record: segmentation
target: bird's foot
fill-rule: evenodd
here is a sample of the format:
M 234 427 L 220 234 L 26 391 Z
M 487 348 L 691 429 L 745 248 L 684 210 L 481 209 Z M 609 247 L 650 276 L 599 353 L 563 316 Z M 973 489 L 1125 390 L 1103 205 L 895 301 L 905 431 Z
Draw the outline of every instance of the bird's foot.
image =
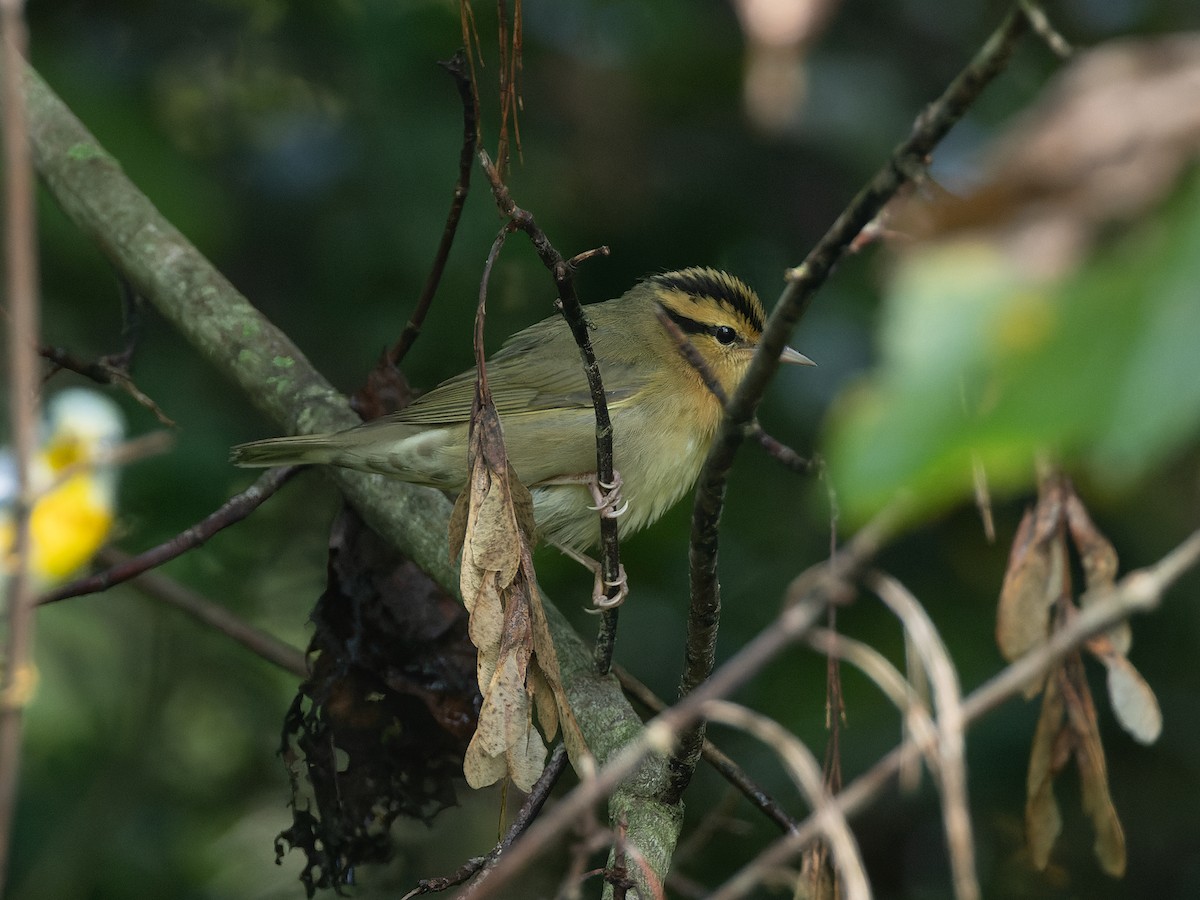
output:
M 602 567 L 598 561 L 569 546 L 555 542 L 550 542 L 562 553 L 590 570 L 594 575 L 593 612 L 600 612 L 614 609 L 622 605 L 629 594 L 628 579 L 624 566 L 618 563 L 618 574 L 615 580 L 609 581 L 604 578 Z M 609 592 L 613 587 L 618 588 L 617 594 L 610 597 Z
M 587 508 L 600 512 L 603 518 L 617 519 L 629 509 L 629 502 L 622 499 L 620 490 L 624 482 L 619 472 L 614 469 L 612 483 L 607 483 L 600 480 L 598 473 L 589 473 L 557 476 L 540 482 L 539 485 L 581 485 L 588 489 L 596 505 Z
M 617 519 L 629 509 L 629 501 L 623 501 L 620 492 L 623 480 L 619 472 L 614 469 L 612 483 L 602 482 L 597 474 L 590 475 L 586 483 L 597 505 L 588 508 L 601 512 L 601 517 Z
M 593 605 L 596 611 L 606 611 L 614 609 L 622 605 L 629 594 L 628 580 L 623 564 L 618 564 L 618 577 L 612 581 L 605 580 L 598 565 L 595 575 L 595 580 L 593 596 Z M 609 591 L 615 587 L 619 589 L 614 596 L 609 596 Z

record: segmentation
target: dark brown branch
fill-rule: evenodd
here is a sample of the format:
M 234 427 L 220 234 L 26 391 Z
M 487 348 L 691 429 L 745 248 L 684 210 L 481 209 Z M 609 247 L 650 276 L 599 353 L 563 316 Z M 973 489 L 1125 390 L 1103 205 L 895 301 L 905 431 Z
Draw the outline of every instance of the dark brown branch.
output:
M 554 247 L 529 212 L 518 207 L 485 151 L 480 151 L 479 156 L 499 208 L 515 227 L 526 233 L 543 263 L 553 276 L 558 294 L 556 305 L 563 315 L 579 347 L 596 416 L 597 478 L 603 484 L 614 484 L 613 471 L 612 426 L 600 372 L 591 343 L 587 319 L 574 287 L 574 273 L 576 264 L 598 255 L 608 255 L 607 246 L 589 251 L 567 260 Z M 605 582 L 616 584 L 620 574 L 618 526 L 615 518 L 600 515 L 602 577 Z M 595 649 L 596 668 L 601 675 L 609 672 L 614 647 L 617 616 L 616 608 L 604 609 Z
M 480 872 L 484 873 L 481 878 L 486 877 L 486 872 L 495 865 L 496 861 L 531 824 L 541 811 L 553 788 L 564 771 L 568 762 L 564 745 L 559 744 L 553 752 L 545 767 L 503 838 L 488 854 L 470 859 L 451 875 L 421 880 L 414 889 L 403 896 L 400 900 L 406 900 L 423 894 L 442 891 L 466 882 Z
M 250 624 L 227 609 L 160 572 L 144 572 L 131 579 L 131 585 L 147 595 L 187 614 L 205 626 L 225 635 L 263 659 L 303 679 L 310 675 L 303 651 Z M 100 557 L 114 567 L 120 567 L 129 563 L 131 558 L 113 549 L 102 550 Z
M 675 342 L 678 350 L 684 358 L 695 370 L 710 391 L 724 407 L 727 401 L 725 393 L 696 347 L 691 343 L 678 325 L 660 308 L 656 312 L 659 321 Z M 766 432 L 756 420 L 747 428 L 748 432 L 771 457 L 790 470 L 799 474 L 807 474 L 815 468 L 821 468 L 818 458 L 805 458 Z
M 702 750 L 702 758 L 708 763 L 755 807 L 785 832 L 794 830 L 798 822 L 779 805 L 765 790 L 746 774 L 744 770 L 712 742 L 706 738 Z M 659 714 L 667 708 L 667 704 L 638 679 L 620 666 L 615 666 L 614 671 L 625 692 L 652 713 Z
M 43 344 L 38 346 L 37 353 L 52 364 L 46 376 L 47 381 L 60 369 L 72 371 L 99 384 L 114 385 L 122 389 L 138 403 L 150 411 L 164 426 L 175 427 L 175 423 L 154 400 L 138 388 L 132 377 L 130 369 L 141 331 L 141 299 L 128 279 L 118 270 L 117 278 L 121 301 L 123 349 L 118 352 L 105 355 L 93 362 L 79 359 L 64 348 Z
M 114 385 L 122 389 L 137 402 L 151 412 L 163 425 L 174 428 L 176 424 L 156 402 L 137 387 L 126 368 L 128 347 L 119 354 L 102 357 L 95 361 L 80 360 L 64 348 L 42 344 L 37 347 L 38 355 L 50 362 L 57 369 L 63 369 L 74 372 L 99 384 Z
M 930 153 L 987 85 L 1003 70 L 1021 37 L 1029 30 L 1028 20 L 1019 7 L 1014 7 L 973 59 L 938 98 L 918 116 L 910 136 L 895 148 L 887 161 L 855 197 L 799 266 L 787 274 L 788 282 L 772 312 L 747 375 L 726 406 L 721 428 L 711 447 L 700 476 L 693 510 L 690 554 L 691 578 L 687 659 L 680 687 L 682 696 L 704 681 L 713 669 L 720 605 L 717 565 L 720 520 L 730 468 L 769 381 L 779 365 L 779 358 L 795 326 L 819 289 L 861 230 L 874 219 L 887 201 L 925 165 Z M 682 738 L 678 752 L 672 757 L 673 785 L 665 803 L 678 798 L 689 782 L 702 747 L 703 727 L 702 723 Z
M 459 172 L 446 222 L 433 264 L 413 313 L 396 343 L 388 352 L 388 360 L 394 366 L 401 362 L 419 335 L 425 319 L 443 275 L 469 190 L 478 133 L 478 110 L 464 51 L 460 50 L 449 60 L 438 63 L 454 78 L 463 106 L 463 140 L 459 161 Z
M 112 567 L 63 585 L 42 595 L 37 604 L 47 604 L 74 597 L 100 592 L 136 577 L 203 544 L 219 531 L 245 518 L 274 493 L 299 470 L 296 466 L 267 470 L 254 484 L 225 503 L 218 510 L 164 543 L 136 556 L 128 557 Z

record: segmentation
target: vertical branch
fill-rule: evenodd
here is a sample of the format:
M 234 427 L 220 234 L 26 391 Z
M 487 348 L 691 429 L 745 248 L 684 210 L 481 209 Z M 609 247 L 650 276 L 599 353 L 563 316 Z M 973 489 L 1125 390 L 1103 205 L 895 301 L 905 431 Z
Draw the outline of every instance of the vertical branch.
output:
M 558 293 L 557 305 L 567 322 L 579 348 L 596 416 L 597 478 L 603 484 L 613 484 L 613 431 L 600 371 L 591 343 L 587 321 L 574 286 L 575 266 L 595 255 L 608 255 L 608 247 L 603 247 L 565 259 L 552 244 L 529 212 L 516 205 L 496 168 L 482 149 L 478 156 L 490 182 L 498 206 L 515 227 L 526 233 L 543 263 L 553 276 Z M 601 515 L 600 522 L 602 556 L 601 570 L 605 583 L 617 584 L 620 576 L 618 527 L 615 519 Z M 617 609 L 612 606 L 604 608 L 594 656 L 597 672 L 607 674 L 611 666 L 617 620 Z
M 680 686 L 681 695 L 691 691 L 710 674 L 715 660 L 716 623 L 720 609 L 717 567 L 719 524 L 724 505 L 728 474 L 793 328 L 809 307 L 814 296 L 860 232 L 875 218 L 888 200 L 926 165 L 930 153 L 990 82 L 1004 69 L 1018 42 L 1029 30 L 1028 20 L 1020 5 L 1015 5 L 979 51 L 939 97 L 917 117 L 910 135 L 897 146 L 884 164 L 852 200 L 799 266 L 787 272 L 787 284 L 770 316 L 747 375 L 727 404 L 722 422 L 699 477 L 692 519 L 690 558 L 691 598 L 687 662 Z M 672 788 L 665 801 L 677 800 L 691 779 L 703 744 L 704 731 L 702 722 L 681 737 L 679 749 L 671 758 Z
M 0 891 L 6 880 L 19 775 L 24 706 L 33 683 L 32 655 L 35 600 L 30 569 L 30 513 L 34 498 L 30 475 L 37 417 L 37 388 L 38 282 L 35 241 L 34 185 L 22 83 L 27 36 L 21 0 L 0 0 L 0 49 L 2 53 L 3 137 L 5 220 L 5 288 L 9 317 L 9 407 L 18 486 L 15 511 L 14 568 L 8 588 L 6 657 L 0 690 Z
M 470 179 L 478 136 L 478 101 L 465 53 L 460 50 L 451 59 L 440 64 L 454 78 L 463 106 L 463 141 L 460 153 L 458 178 L 455 185 L 450 209 L 433 264 L 413 313 L 399 338 L 388 354 L 389 363 L 394 366 L 402 360 L 418 337 L 444 271 L 470 187 Z

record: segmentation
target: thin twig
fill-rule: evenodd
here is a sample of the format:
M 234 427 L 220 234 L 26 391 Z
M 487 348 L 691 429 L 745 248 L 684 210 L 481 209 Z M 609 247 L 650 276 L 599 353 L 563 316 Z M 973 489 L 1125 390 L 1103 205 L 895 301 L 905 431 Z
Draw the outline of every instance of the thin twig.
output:
M 980 889 L 975 869 L 975 849 L 968 804 L 961 692 L 957 673 L 943 640 L 920 602 L 898 580 L 873 572 L 868 578 L 869 585 L 901 621 L 919 656 L 932 687 L 937 713 L 939 782 L 944 822 L 957 900 L 979 900 Z
M 677 323 L 668 316 L 665 310 L 660 307 L 655 313 L 659 321 L 674 341 L 679 352 L 694 369 L 710 391 L 723 407 L 727 401 L 725 392 L 699 351 L 687 337 Z M 799 474 L 807 474 L 820 465 L 816 458 L 805 458 L 766 432 L 757 421 L 752 421 L 747 428 L 748 435 L 754 438 L 771 457 L 790 470 Z
M 37 600 L 38 604 L 47 604 L 74 597 L 100 592 L 142 574 L 203 544 L 219 531 L 245 518 L 273 494 L 298 471 L 299 467 L 286 467 L 268 470 L 259 477 L 254 484 L 228 501 L 213 513 L 169 540 L 136 556 L 128 557 L 118 564 L 100 572 L 76 580 L 45 593 Z
M 263 659 L 303 679 L 308 678 L 310 674 L 303 651 L 250 624 L 226 608 L 159 572 L 144 572 L 130 579 L 132 586 L 148 596 L 165 603 L 187 614 L 204 625 L 230 638 Z M 100 557 L 116 568 L 129 565 L 131 558 L 112 548 L 101 551 Z
M 57 369 L 63 369 L 74 372 L 99 384 L 110 384 L 121 388 L 138 403 L 150 411 L 166 427 L 175 427 L 175 423 L 154 400 L 138 388 L 127 370 L 127 359 L 123 365 L 121 360 L 129 349 L 113 357 L 106 356 L 94 361 L 81 360 L 62 347 L 40 344 L 37 348 L 38 355 L 50 362 Z M 47 378 L 54 374 L 53 368 Z
M 972 60 L 939 97 L 917 117 L 911 135 L 896 147 L 884 165 L 859 192 L 808 255 L 803 264 L 787 273 L 787 284 L 771 314 L 747 374 L 726 406 L 719 433 L 713 442 L 699 478 L 692 519 L 690 562 L 691 600 L 688 631 L 687 665 L 680 682 L 683 694 L 706 679 L 715 661 L 715 624 L 720 608 L 717 562 L 719 526 L 730 468 L 769 381 L 780 364 L 780 357 L 795 325 L 807 310 L 815 294 L 861 230 L 877 215 L 889 198 L 922 169 L 931 152 L 991 80 L 1002 71 L 1029 26 L 1025 14 L 1016 6 Z M 679 750 L 672 757 L 673 780 L 665 801 L 677 800 L 688 783 L 699 756 L 703 733 L 702 723 L 681 738 Z
M 559 744 L 554 750 L 542 773 L 536 781 L 502 840 L 486 855 L 470 859 L 451 875 L 421 880 L 414 889 L 403 896 L 400 900 L 407 900 L 423 894 L 442 891 L 465 882 L 480 872 L 494 866 L 495 862 L 529 826 L 538 815 L 568 763 L 565 745 Z
M 1185 572 L 1200 563 L 1200 530 L 1197 530 L 1154 566 L 1130 573 L 1111 588 L 1098 592 L 1097 597 L 1065 626 L 1054 632 L 1046 643 L 1008 666 L 966 698 L 962 705 L 964 727 L 969 726 L 1005 701 L 1022 692 L 1030 681 L 1042 674 L 1093 636 L 1136 613 L 1153 610 L 1160 604 L 1163 593 Z M 818 835 L 813 817 L 808 817 L 797 831 L 778 840 L 711 895 L 712 900 L 734 900 L 752 893 L 767 872 L 784 865 Z M 884 790 L 907 760 L 921 750 L 908 741 L 888 753 L 834 798 L 847 817 L 865 809 Z
M 1029 21 L 1032 29 L 1050 48 L 1057 55 L 1062 59 L 1069 59 L 1074 54 L 1074 50 L 1068 41 L 1056 30 L 1039 3 L 1034 0 L 1019 0 L 1021 7 Z
M 792 830 L 798 822 L 739 766 L 712 742 L 706 738 L 702 751 L 702 758 L 709 764 L 754 806 L 769 818 L 785 832 Z M 622 667 L 616 665 L 613 670 L 626 693 L 653 713 L 658 714 L 667 709 L 667 704 L 644 684 Z
M 450 60 L 439 63 L 454 79 L 463 107 L 463 141 L 460 153 L 458 177 L 454 188 L 451 205 L 433 263 L 413 313 L 396 343 L 388 352 L 388 361 L 394 366 L 401 362 L 418 337 L 444 272 L 469 190 L 478 133 L 478 114 L 471 76 L 466 64 L 465 52 L 460 50 Z
M 17 494 L 13 516 L 13 550 L 14 567 L 6 585 L 0 582 L 0 595 L 7 593 L 7 630 L 0 697 L 0 886 L 7 883 L 13 821 L 20 770 L 25 706 L 35 681 L 33 663 L 35 598 L 29 565 L 31 542 L 30 519 L 33 502 L 31 475 L 38 417 L 36 345 L 39 323 L 34 186 L 25 103 L 21 85 L 28 39 L 21 0 L 0 1 L 0 52 L 2 56 L 3 135 L 5 250 L 5 291 L 9 314 L 9 414 L 16 468 Z
M 848 900 L 869 900 L 871 893 L 860 851 L 844 815 L 826 789 L 820 767 L 810 751 L 799 740 L 776 721 L 737 704 L 722 700 L 705 703 L 703 711 L 706 718 L 746 731 L 771 747 L 780 757 L 794 782 L 804 795 L 829 846 L 841 877 L 840 886 Z
M 602 247 L 577 255 L 568 261 L 560 254 L 537 224 L 532 214 L 517 205 L 486 152 L 481 150 L 478 156 L 490 183 L 498 207 L 514 226 L 526 233 L 543 263 L 553 276 L 558 294 L 556 305 L 564 317 L 579 348 L 596 418 L 597 478 L 601 486 L 614 484 L 612 425 L 600 371 L 591 342 L 588 323 L 574 286 L 575 265 L 590 258 L 609 255 L 608 247 Z M 616 519 L 602 513 L 600 519 L 602 577 L 605 582 L 616 585 L 620 579 L 619 538 Z M 615 640 L 617 613 L 615 606 L 601 606 L 603 612 L 594 655 L 597 671 L 603 675 L 610 670 Z M 620 597 L 619 588 L 614 587 L 609 598 Z
M 921 751 L 931 771 L 937 772 L 940 762 L 937 753 L 937 732 L 930 713 L 921 703 L 912 686 L 885 656 L 869 644 L 828 629 L 814 628 L 805 638 L 805 642 L 816 651 L 839 660 L 843 660 L 856 667 L 878 687 L 903 716 L 908 728 L 908 733 Z

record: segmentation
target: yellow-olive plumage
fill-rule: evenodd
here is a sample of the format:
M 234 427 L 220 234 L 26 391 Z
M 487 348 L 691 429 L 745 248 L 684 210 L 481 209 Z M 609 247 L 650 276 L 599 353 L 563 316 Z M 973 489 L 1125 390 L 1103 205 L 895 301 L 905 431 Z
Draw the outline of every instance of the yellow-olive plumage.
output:
M 613 426 L 614 468 L 622 475 L 621 498 L 629 506 L 619 521 L 625 535 L 654 522 L 693 485 L 720 421 L 721 406 L 656 316 L 660 307 L 677 323 L 729 396 L 744 376 L 763 329 L 763 310 L 757 295 L 737 278 L 711 268 L 691 268 L 649 277 L 617 299 L 585 307 L 593 347 L 601 372 Z M 488 382 L 501 420 L 510 463 L 533 494 L 535 519 L 541 538 L 577 550 L 599 543 L 599 521 L 589 489 L 581 483 L 552 483 L 557 479 L 594 474 L 596 467 L 595 417 L 577 346 L 563 318 L 554 315 L 513 335 L 487 363 Z M 476 373 L 473 368 L 445 382 L 394 414 L 342 432 L 271 439 L 235 446 L 231 459 L 242 467 L 319 463 L 396 476 L 408 482 L 461 491 L 467 475 L 467 444 Z M 790 348 L 782 355 L 785 361 L 812 364 Z

